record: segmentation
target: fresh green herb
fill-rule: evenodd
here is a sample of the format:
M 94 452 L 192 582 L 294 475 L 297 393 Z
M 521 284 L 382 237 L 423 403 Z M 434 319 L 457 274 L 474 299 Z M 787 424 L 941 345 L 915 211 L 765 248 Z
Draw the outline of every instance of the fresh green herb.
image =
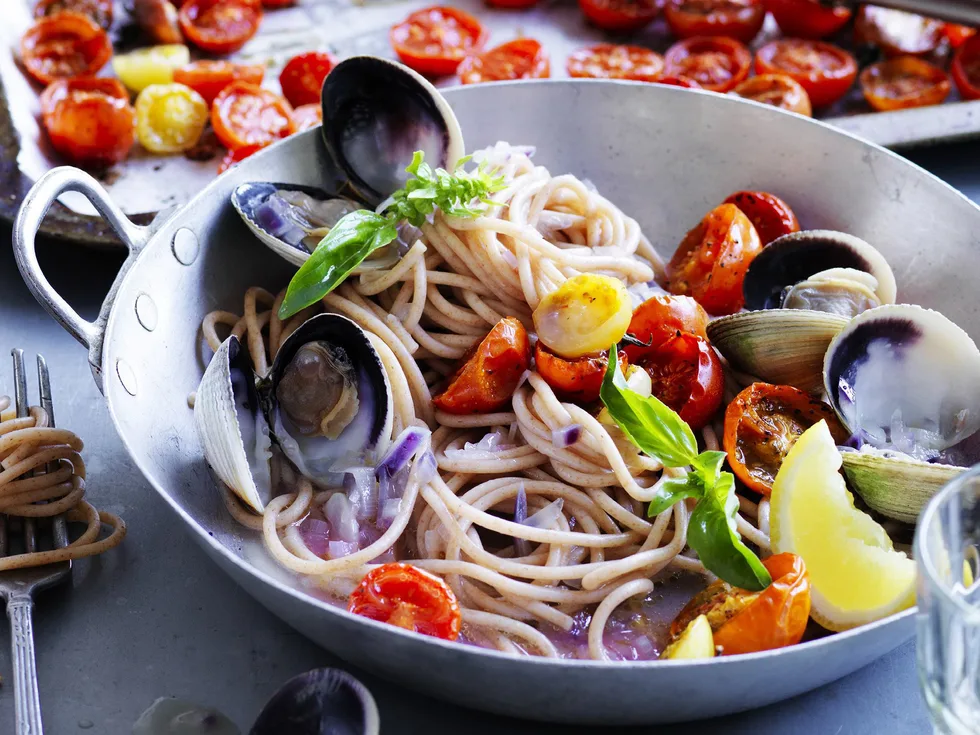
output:
M 689 426 L 676 413 L 654 396 L 644 397 L 630 389 L 618 364 L 616 348 L 613 344 L 600 392 L 603 403 L 624 434 L 643 452 L 660 460 L 666 467 L 675 468 L 689 466 L 690 470 L 684 478 L 673 478 L 662 483 L 657 496 L 649 505 L 648 515 L 653 516 L 663 512 L 680 500 L 692 497 L 698 501 L 690 522 L 687 542 L 698 554 L 706 568 L 728 583 L 752 591 L 762 590 L 772 582 L 771 577 L 759 560 L 742 541 L 735 527 L 735 514 L 738 507 L 733 474 L 721 471 L 726 454 L 719 451 L 698 452 L 696 439 Z
M 490 195 L 505 185 L 502 177 L 492 176 L 481 166 L 471 173 L 461 168 L 470 158 L 462 158 L 453 174 L 439 168 L 433 170 L 425 161 L 422 151 L 416 151 L 406 171 L 411 175 L 404 187 L 393 194 L 381 214 L 361 209 L 343 217 L 320 242 L 310 257 L 292 278 L 278 313 L 280 319 L 285 319 L 317 301 L 337 287 L 370 254 L 394 241 L 397 236 L 397 226 L 403 220 L 419 228 L 437 207 L 447 215 L 457 217 L 476 217 L 484 211 Z

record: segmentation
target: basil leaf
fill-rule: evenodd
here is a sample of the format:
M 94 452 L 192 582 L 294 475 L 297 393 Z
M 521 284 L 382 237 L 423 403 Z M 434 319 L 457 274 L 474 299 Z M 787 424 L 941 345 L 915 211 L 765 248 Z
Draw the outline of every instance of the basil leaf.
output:
M 285 319 L 314 303 L 333 290 L 371 253 L 395 240 L 397 236 L 396 223 L 391 219 L 367 210 L 358 210 L 343 217 L 320 242 L 310 257 L 300 268 L 291 280 L 278 313 L 280 319 Z
M 704 487 L 713 487 L 718 479 L 722 466 L 727 456 L 725 452 L 721 451 L 713 451 L 709 450 L 698 455 L 691 464 L 692 468 L 692 473 L 700 477 Z
M 700 477 L 691 472 L 684 478 L 669 479 L 662 484 L 658 490 L 656 498 L 649 503 L 647 515 L 653 517 L 665 511 L 679 501 L 688 498 L 702 498 L 704 491 L 704 485 Z
M 629 388 L 618 364 L 616 345 L 610 348 L 608 363 L 600 391 L 602 401 L 612 417 L 630 440 L 645 453 L 659 459 L 666 467 L 680 467 L 692 464 L 698 455 L 696 439 L 690 427 L 671 409 L 654 396 L 644 397 Z
M 735 516 L 739 504 L 735 493 L 734 476 L 728 472 L 722 472 L 713 486 L 706 490 L 691 516 L 687 539 L 689 546 L 697 552 L 701 561 L 707 569 L 729 584 L 752 591 L 762 591 L 772 583 L 771 576 L 760 561 L 742 541 L 736 529 Z

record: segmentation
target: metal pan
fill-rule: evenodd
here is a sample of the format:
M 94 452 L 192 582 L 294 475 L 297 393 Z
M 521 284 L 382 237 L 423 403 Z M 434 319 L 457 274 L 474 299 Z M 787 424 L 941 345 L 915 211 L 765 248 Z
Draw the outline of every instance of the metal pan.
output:
M 198 324 L 214 308 L 239 309 L 246 286 L 281 289 L 289 275 L 287 266 L 250 235 L 229 204 L 229 194 L 241 182 L 260 179 L 318 185 L 332 176 L 318 132 L 308 132 L 259 153 L 209 186 L 153 232 L 128 222 L 93 180 L 76 169 L 56 169 L 41 179 L 28 196 L 14 227 L 14 247 L 19 267 L 36 298 L 89 351 L 91 365 L 118 431 L 135 462 L 209 556 L 257 600 L 311 639 L 356 664 L 408 686 L 465 705 L 527 718 L 580 723 L 652 723 L 709 717 L 764 705 L 810 690 L 856 670 L 909 639 L 914 629 L 913 610 L 859 629 L 777 651 L 697 662 L 604 663 L 520 658 L 418 636 L 354 616 L 318 601 L 270 560 L 257 537 L 244 532 L 228 517 L 203 459 L 187 401 L 204 371 Z M 593 180 L 604 194 L 638 219 L 659 250 L 668 254 L 703 213 L 734 190 L 753 187 L 774 191 L 792 202 L 804 224 L 839 229 L 864 237 L 878 246 L 894 266 L 902 300 L 937 308 L 980 339 L 980 313 L 975 308 L 976 275 L 980 270 L 980 209 L 948 185 L 898 156 L 820 123 L 734 98 L 647 85 L 579 80 L 477 86 L 446 91 L 472 149 L 502 140 L 537 145 L 537 160 L 556 172 L 570 171 Z M 131 252 L 95 323 L 85 321 L 57 294 L 39 270 L 34 236 L 50 203 L 66 189 L 88 195 Z

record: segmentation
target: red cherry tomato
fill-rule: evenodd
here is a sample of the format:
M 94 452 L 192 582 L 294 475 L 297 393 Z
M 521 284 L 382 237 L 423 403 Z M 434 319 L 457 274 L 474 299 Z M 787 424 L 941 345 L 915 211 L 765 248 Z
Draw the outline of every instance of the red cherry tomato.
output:
M 966 100 L 973 100 L 980 99 L 980 36 L 973 36 L 967 40 L 957 51 L 951 67 L 952 75 L 961 96 Z
M 869 66 L 863 70 L 860 76 L 860 84 L 865 98 L 874 109 L 880 111 L 887 111 L 940 104 L 949 96 L 952 86 L 947 74 L 940 68 L 914 56 L 900 56 Z
M 318 104 L 320 100 L 321 89 L 325 78 L 336 64 L 336 60 L 331 54 L 322 52 L 308 52 L 294 57 L 287 63 L 280 75 L 280 82 L 283 94 L 289 103 L 295 107 L 308 104 Z
M 322 108 L 320 103 L 299 106 L 293 110 L 293 119 L 297 132 L 303 131 L 317 126 L 322 123 Z
M 37 81 L 46 85 L 58 79 L 94 76 L 112 56 L 112 47 L 107 34 L 97 23 L 87 16 L 72 12 L 63 12 L 56 15 L 38 20 L 24 35 L 21 41 L 21 57 L 27 72 Z
M 681 77 L 671 76 L 663 76 L 654 81 L 654 83 L 670 86 L 674 86 L 691 89 L 702 89 L 701 85 L 692 80 Z
M 760 238 L 748 217 L 734 204 L 722 204 L 707 214 L 698 225 L 687 234 L 666 267 L 666 289 L 672 293 L 692 296 L 712 315 L 725 315 L 737 312 L 744 306 L 743 281 L 749 265 L 762 249 Z
M 228 170 L 246 158 L 257 152 L 265 147 L 264 145 L 247 145 L 236 149 L 227 151 L 219 165 L 217 172 L 218 176 Z
M 599 399 L 599 393 L 608 362 L 608 351 L 593 355 L 568 359 L 554 354 L 538 341 L 534 350 L 536 370 L 554 391 L 559 400 L 581 404 L 591 403 Z M 625 352 L 618 352 L 618 363 L 621 370 L 625 373 L 628 364 Z
M 482 25 L 476 18 L 462 10 L 450 7 L 433 6 L 413 13 L 404 21 L 391 28 L 390 40 L 395 52 L 403 63 L 421 74 L 432 76 L 442 76 L 454 74 L 465 57 L 481 49 L 486 41 L 487 35 Z
M 531 38 L 520 38 L 484 52 L 478 55 L 468 56 L 458 67 L 458 76 L 463 84 L 524 79 L 548 78 L 550 74 L 550 61 L 539 42 Z
M 696 37 L 681 41 L 673 45 L 666 53 L 666 75 L 692 79 L 705 89 L 717 92 L 729 92 L 748 76 L 752 63 L 752 58 L 748 49 L 737 40 L 721 37 Z
M 184 35 L 191 43 L 205 51 L 218 54 L 227 54 L 239 50 L 258 30 L 262 17 L 262 9 L 256 0 L 187 0 L 181 8 L 179 14 L 179 24 Z
M 570 77 L 581 78 L 622 79 L 651 82 L 659 80 L 664 68 L 664 60 L 660 55 L 648 49 L 641 47 L 612 44 L 599 44 L 572 52 L 566 63 L 566 69 Z
M 211 112 L 211 122 L 217 136 L 224 146 L 232 150 L 249 145 L 268 145 L 295 132 L 291 108 L 282 98 L 267 90 L 246 82 L 234 82 L 223 90 L 213 102 Z
M 656 352 L 669 340 L 683 333 L 707 339 L 706 330 L 709 318 L 703 307 L 693 297 L 672 295 L 657 295 L 637 306 L 626 334 L 648 346 L 628 344 L 623 350 L 631 363 L 636 364 L 646 356 Z
M 939 20 L 897 10 L 870 5 L 863 5 L 858 12 L 854 24 L 855 40 L 859 43 L 864 43 L 879 47 L 889 57 L 903 55 L 924 55 L 935 51 L 945 36 L 946 24 Z
M 947 23 L 944 29 L 944 33 L 947 38 L 954 49 L 957 49 L 970 38 L 976 34 L 976 29 L 971 27 L 952 23 Z
M 619 32 L 623 32 L 637 30 L 649 24 L 658 14 L 658 6 L 656 0 L 579 0 L 579 5 L 583 13 L 590 22 L 601 29 Z
M 767 12 L 761 0 L 669 0 L 664 7 L 664 15 L 673 35 L 681 39 L 699 36 L 726 36 L 748 44 L 761 30 Z
M 807 116 L 812 116 L 812 106 L 809 96 L 804 88 L 796 81 L 790 77 L 782 74 L 762 74 L 747 79 L 739 84 L 733 91 L 738 96 L 759 102 Z
M 107 31 L 111 26 L 113 18 L 113 7 L 112 0 L 39 0 L 34 8 L 34 17 L 38 19 L 66 11 L 79 13 L 87 16 L 96 22 L 101 27 Z
M 101 168 L 124 160 L 133 146 L 136 120 L 135 112 L 129 101 L 128 92 L 118 80 L 106 78 L 79 78 L 55 81 L 45 89 L 40 98 L 43 126 L 54 149 L 70 163 L 87 168 Z
M 260 65 L 245 65 L 222 60 L 200 60 L 175 70 L 173 74 L 174 82 L 183 84 L 195 90 L 210 105 L 223 89 L 236 80 L 260 86 L 264 77 L 264 67 Z
M 374 569 L 368 573 L 350 596 L 348 606 L 349 612 L 419 633 L 452 641 L 458 639 L 461 623 L 461 610 L 454 593 L 443 580 L 416 567 L 402 563 L 388 563 Z
M 767 245 L 779 237 L 799 231 L 800 227 L 797 217 L 788 204 L 775 195 L 761 191 L 739 191 L 728 197 L 724 203 L 734 204 L 748 217 L 758 234 L 763 246 Z
M 687 333 L 681 333 L 665 341 L 655 352 L 645 354 L 636 364 L 650 375 L 652 382 L 652 394 L 671 408 L 696 432 L 708 424 L 720 407 L 724 391 L 724 368 L 717 354 L 706 339 Z
M 184 40 L 179 23 L 179 15 L 176 6 L 181 6 L 181 2 L 173 3 L 168 0 L 132 0 L 132 17 L 135 23 L 152 44 L 183 44 Z
M 758 50 L 755 61 L 757 74 L 784 74 L 793 78 L 805 88 L 814 108 L 825 107 L 835 102 L 845 95 L 853 84 L 857 74 L 857 63 L 852 55 L 839 47 L 825 42 L 796 39 L 784 39 L 771 42 Z
M 845 7 L 829 7 L 816 0 L 765 0 L 766 6 L 782 32 L 786 36 L 808 39 L 821 39 L 833 35 L 847 24 L 853 12 Z
M 494 412 L 508 405 L 519 384 L 521 376 L 531 363 L 531 347 L 526 328 L 514 317 L 507 317 L 498 322 L 451 378 L 445 390 L 433 398 L 433 403 L 437 408 L 452 414 L 473 414 Z

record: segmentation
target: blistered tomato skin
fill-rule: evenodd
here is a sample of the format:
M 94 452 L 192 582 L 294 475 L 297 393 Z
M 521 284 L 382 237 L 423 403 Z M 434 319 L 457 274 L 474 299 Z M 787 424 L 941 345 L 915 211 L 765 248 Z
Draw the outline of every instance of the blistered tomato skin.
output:
M 645 354 L 635 364 L 646 371 L 651 379 L 651 393 L 673 410 L 696 432 L 708 424 L 720 408 L 724 391 L 724 369 L 719 357 L 706 339 L 687 333 L 681 333 L 664 343 L 654 352 Z
M 290 104 L 295 107 L 311 104 L 319 104 L 322 86 L 325 78 L 336 64 L 336 60 L 331 54 L 322 52 L 308 52 L 294 57 L 287 63 L 280 75 L 280 83 L 284 96 Z
M 34 17 L 38 19 L 55 15 L 62 12 L 75 12 L 88 16 L 104 29 L 109 30 L 112 24 L 113 16 L 113 5 L 112 0 L 39 0 L 34 7 Z
M 560 400 L 580 404 L 588 404 L 598 400 L 601 386 L 608 364 L 608 350 L 598 354 L 571 359 L 564 359 L 550 352 L 539 340 L 535 347 L 535 367 L 538 373 L 552 389 Z M 623 373 L 627 373 L 628 361 L 625 352 L 618 352 L 618 364 Z
M 961 96 L 966 100 L 975 100 L 980 99 L 980 35 L 968 38 L 957 51 L 951 66 L 952 76 Z
M 479 51 L 485 43 L 487 35 L 482 25 L 475 17 L 464 11 L 453 7 L 435 6 L 414 12 L 404 21 L 393 26 L 390 32 L 390 41 L 401 62 L 421 74 L 429 76 L 441 76 L 454 74 L 466 56 Z
M 620 32 L 634 31 L 644 27 L 656 18 L 659 11 L 658 3 L 654 0 L 579 0 L 579 5 L 586 18 L 594 25 L 607 31 Z
M 198 60 L 173 71 L 173 81 L 190 87 L 200 94 L 210 106 L 216 97 L 228 86 L 237 81 L 260 86 L 264 77 L 264 68 L 260 65 L 250 65 L 235 63 L 223 60 Z
M 941 104 L 950 94 L 953 85 L 944 70 L 915 56 L 900 56 L 868 66 L 860 74 L 860 85 L 865 99 L 877 111 L 889 111 Z
M 852 15 L 852 11 L 844 6 L 829 7 L 818 0 L 766 0 L 766 7 L 773 16 L 784 36 L 808 39 L 820 39 L 833 35 L 847 24 Z
M 607 276 L 581 274 L 565 281 L 560 287 L 543 298 L 532 315 L 538 339 L 553 353 L 568 360 L 600 352 L 621 341 L 632 319 L 632 302 L 624 284 L 619 279 Z
M 766 15 L 766 8 L 761 0 L 668 0 L 664 8 L 664 15 L 673 35 L 681 39 L 699 36 L 722 36 L 732 38 L 747 44 L 761 31 Z
M 764 246 L 785 235 L 800 231 L 799 220 L 787 203 L 775 195 L 764 191 L 739 191 L 728 197 L 724 202 L 737 206 L 753 224 Z
M 388 563 L 375 568 L 368 573 L 350 596 L 348 604 L 349 612 L 422 634 L 453 641 L 458 638 L 461 625 L 461 610 L 453 591 L 443 580 L 411 565 L 403 563 Z
M 759 49 L 755 58 L 755 69 L 757 74 L 784 74 L 796 80 L 808 93 L 813 108 L 827 107 L 842 98 L 852 86 L 857 74 L 857 62 L 849 52 L 829 43 L 799 39 L 788 38 L 772 41 Z
M 112 46 L 107 34 L 95 21 L 85 15 L 73 12 L 63 12 L 39 19 L 21 38 L 21 59 L 27 72 L 39 83 L 46 85 L 60 79 L 95 76 L 112 56 Z
M 179 10 L 179 24 L 185 38 L 198 47 L 207 52 L 219 54 L 227 54 L 240 50 L 257 32 L 262 19 L 262 5 L 255 0 L 186 0 Z
M 287 102 L 277 95 L 256 85 L 243 82 L 235 82 L 223 89 L 211 106 L 211 122 L 220 141 L 231 150 L 247 146 L 262 146 L 269 145 L 296 132 L 291 109 Z
M 484 52 L 467 56 L 458 66 L 457 73 L 462 84 L 468 84 L 497 81 L 546 78 L 550 77 L 550 60 L 541 43 L 532 38 L 520 38 Z
M 634 312 L 627 333 L 638 342 L 645 343 L 645 346 L 630 344 L 624 346 L 624 351 L 631 362 L 636 363 L 645 357 L 658 351 L 666 342 L 682 333 L 687 333 L 707 339 L 706 330 L 709 318 L 703 307 L 693 297 L 672 295 L 657 295 L 640 304 Z
M 665 75 L 693 80 L 702 88 L 712 91 L 723 93 L 730 91 L 748 77 L 752 64 L 752 55 L 745 45 L 735 39 L 723 37 L 693 37 L 678 42 L 669 48 L 665 55 Z
M 746 79 L 732 91 L 738 96 L 811 117 L 812 113 L 812 105 L 807 92 L 797 81 L 784 74 L 763 74 Z
M 69 163 L 85 168 L 103 168 L 124 160 L 133 146 L 136 118 L 126 90 L 118 80 L 106 78 L 81 78 L 55 81 L 45 89 L 40 98 L 42 122 L 52 147 Z

